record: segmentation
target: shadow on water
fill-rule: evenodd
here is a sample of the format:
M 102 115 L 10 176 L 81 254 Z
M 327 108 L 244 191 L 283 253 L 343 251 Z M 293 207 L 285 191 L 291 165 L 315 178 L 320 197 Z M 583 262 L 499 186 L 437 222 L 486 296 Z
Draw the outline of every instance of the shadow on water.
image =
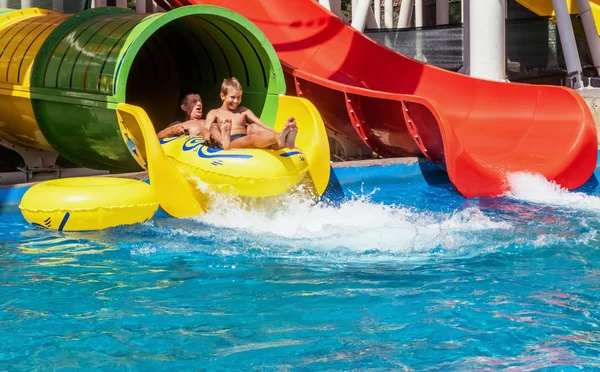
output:
M 595 174 L 592 174 L 592 175 L 588 181 L 578 188 L 573 191 L 588 193 L 593 193 L 597 190 L 598 186 L 600 183 L 597 178 Z
M 442 187 L 445 189 L 452 188 L 451 182 L 446 171 L 441 168 L 430 161 L 426 159 L 419 159 L 418 164 L 424 179 L 429 186 L 438 187 Z

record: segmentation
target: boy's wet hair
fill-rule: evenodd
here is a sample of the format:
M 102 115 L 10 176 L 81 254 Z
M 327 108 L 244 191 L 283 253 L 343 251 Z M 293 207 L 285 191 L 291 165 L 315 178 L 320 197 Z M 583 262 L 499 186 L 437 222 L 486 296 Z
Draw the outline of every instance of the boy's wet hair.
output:
M 231 79 L 224 79 L 222 84 L 221 87 L 221 93 L 226 95 L 228 94 L 230 90 L 237 90 L 241 92 L 243 91 L 242 87 L 238 80 L 234 77 L 229 78 Z
M 180 105 L 184 105 L 187 104 L 188 98 L 188 96 L 193 95 L 198 95 L 200 98 L 200 102 L 202 102 L 202 99 L 198 92 L 192 91 L 185 91 L 180 97 L 179 101 Z

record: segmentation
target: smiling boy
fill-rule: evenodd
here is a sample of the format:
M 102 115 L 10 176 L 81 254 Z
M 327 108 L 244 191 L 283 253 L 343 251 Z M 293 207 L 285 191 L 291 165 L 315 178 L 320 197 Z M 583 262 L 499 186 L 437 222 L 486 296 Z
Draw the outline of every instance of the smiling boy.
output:
M 292 149 L 295 147 L 295 140 L 298 130 L 294 117 L 288 118 L 283 130 L 279 133 L 266 125 L 249 109 L 240 105 L 243 91 L 241 85 L 237 79 L 233 77 L 222 82 L 220 95 L 222 102 L 222 106 L 209 112 L 206 119 L 206 127 L 210 127 L 218 123 L 221 130 L 222 144 L 224 149 L 235 148 L 267 148 L 280 149 L 286 147 Z M 230 141 L 226 140 L 230 137 Z

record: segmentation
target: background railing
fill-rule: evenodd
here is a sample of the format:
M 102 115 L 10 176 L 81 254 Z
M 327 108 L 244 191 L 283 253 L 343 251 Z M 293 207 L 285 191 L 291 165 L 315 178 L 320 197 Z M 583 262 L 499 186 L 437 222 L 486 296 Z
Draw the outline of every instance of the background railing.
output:
M 160 12 L 164 11 L 151 0 L 0 0 L 0 8 L 21 9 L 36 7 L 39 8 L 49 9 L 65 13 L 76 13 L 92 7 L 116 6 L 125 8 L 127 7 L 134 8 L 140 13 L 147 13 Z

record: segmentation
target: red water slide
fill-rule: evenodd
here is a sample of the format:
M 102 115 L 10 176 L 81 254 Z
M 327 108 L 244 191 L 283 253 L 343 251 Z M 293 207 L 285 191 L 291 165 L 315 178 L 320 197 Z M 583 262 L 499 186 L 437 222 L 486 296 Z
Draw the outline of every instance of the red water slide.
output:
M 424 155 L 447 171 L 450 179 L 460 193 L 468 197 L 502 194 L 506 190 L 506 175 L 511 172 L 523 171 L 541 174 L 566 188 L 573 189 L 583 184 L 592 174 L 596 164 L 598 146 L 594 121 L 585 101 L 574 91 L 560 87 L 494 82 L 468 77 L 418 62 L 374 42 L 347 25 L 313 0 L 165 0 L 173 7 L 192 4 L 206 4 L 222 6 L 242 14 L 256 24 L 269 38 L 285 68 L 291 93 L 303 96 L 314 102 L 330 130 L 359 138 L 381 156 Z

